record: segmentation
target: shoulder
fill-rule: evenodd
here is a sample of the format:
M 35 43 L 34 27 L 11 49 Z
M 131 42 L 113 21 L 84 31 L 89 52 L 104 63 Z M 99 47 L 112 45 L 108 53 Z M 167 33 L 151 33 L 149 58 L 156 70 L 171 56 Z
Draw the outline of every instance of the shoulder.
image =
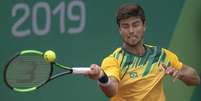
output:
M 121 54 L 122 56 L 123 51 L 121 47 L 119 47 L 114 50 L 114 51 L 104 58 L 102 62 L 104 63 L 111 62 L 117 62 L 119 57 L 120 57 Z
M 162 48 L 164 47 L 154 45 L 144 44 L 146 48 L 147 48 L 151 51 L 155 51 L 153 50 L 160 52 L 164 52 L 166 54 L 176 54 L 170 50 L 166 48 Z
M 150 45 L 148 44 L 144 44 L 145 47 L 147 52 L 150 54 L 157 55 L 159 55 L 163 53 L 163 48 L 159 47 L 161 46 Z
M 114 50 L 114 51 L 104 58 L 104 59 L 113 58 L 118 58 L 118 57 L 122 52 L 123 54 L 123 51 L 121 47 L 119 47 Z
M 162 46 L 157 46 L 145 44 L 145 45 L 150 53 L 154 53 L 160 55 L 158 54 L 162 54 L 168 57 L 174 57 L 177 55 L 175 53 L 170 50 L 166 48 L 160 47 Z
M 166 49 L 167 48 L 162 48 L 162 51 L 168 56 L 176 56 L 176 54 L 170 50 Z

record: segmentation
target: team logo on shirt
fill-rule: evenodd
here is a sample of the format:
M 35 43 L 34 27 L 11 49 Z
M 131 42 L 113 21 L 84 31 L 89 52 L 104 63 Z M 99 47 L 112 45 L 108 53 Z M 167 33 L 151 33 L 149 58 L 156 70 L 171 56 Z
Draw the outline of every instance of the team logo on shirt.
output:
M 138 78 L 138 76 L 137 72 L 131 72 L 129 73 L 130 77 L 130 78 L 135 79 L 137 76 Z

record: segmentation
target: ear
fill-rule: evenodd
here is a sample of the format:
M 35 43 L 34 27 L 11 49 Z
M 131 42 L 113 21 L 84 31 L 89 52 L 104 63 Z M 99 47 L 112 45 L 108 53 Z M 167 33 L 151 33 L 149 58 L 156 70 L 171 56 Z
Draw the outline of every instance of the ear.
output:
M 120 33 L 121 36 L 122 34 L 122 29 L 121 31 L 120 26 L 118 29 Z
M 144 26 L 144 31 L 146 31 L 146 26 Z

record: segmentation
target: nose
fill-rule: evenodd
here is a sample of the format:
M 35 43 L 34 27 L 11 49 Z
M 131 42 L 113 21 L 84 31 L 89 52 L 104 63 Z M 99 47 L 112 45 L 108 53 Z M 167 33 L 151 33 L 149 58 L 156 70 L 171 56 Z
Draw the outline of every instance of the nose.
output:
M 134 33 L 135 29 L 134 27 L 133 29 L 132 25 L 130 28 L 129 26 L 129 33 Z

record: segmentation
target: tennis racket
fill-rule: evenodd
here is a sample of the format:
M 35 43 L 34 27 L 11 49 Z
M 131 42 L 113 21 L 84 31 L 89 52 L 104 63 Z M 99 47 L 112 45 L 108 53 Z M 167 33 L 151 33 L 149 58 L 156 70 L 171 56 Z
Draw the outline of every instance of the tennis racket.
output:
M 70 68 L 60 64 L 54 61 L 55 62 L 48 62 L 43 58 L 44 53 L 36 50 L 25 50 L 18 53 L 11 58 L 5 66 L 4 71 L 4 80 L 7 86 L 13 90 L 19 92 L 28 92 L 33 91 L 41 87 L 46 84 L 50 81 L 56 78 L 60 77 L 64 75 L 73 74 L 86 74 L 90 69 L 91 68 L 83 67 L 74 67 Z M 58 67 L 64 69 L 64 71 L 57 73 L 53 73 L 55 67 Z

